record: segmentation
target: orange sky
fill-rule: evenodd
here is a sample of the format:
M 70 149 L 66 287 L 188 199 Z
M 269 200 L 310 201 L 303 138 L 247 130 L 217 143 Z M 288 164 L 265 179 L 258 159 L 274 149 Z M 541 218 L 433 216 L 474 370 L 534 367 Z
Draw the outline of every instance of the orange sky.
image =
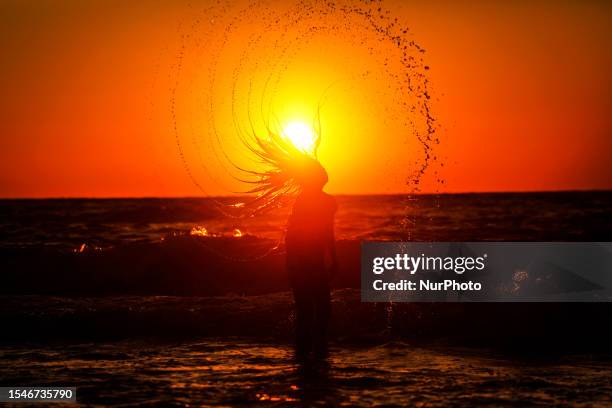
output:
M 203 194 L 190 180 L 177 151 L 169 104 L 181 29 L 193 16 L 186 3 L 171 1 L 14 1 L 0 2 L 0 46 L 3 61 L 0 67 L 0 197 L 133 196 L 178 196 Z M 438 120 L 441 143 L 435 151 L 444 165 L 440 172 L 446 183 L 440 187 L 431 175 L 424 180 L 424 191 L 513 191 L 612 188 L 612 175 L 609 159 L 612 148 L 612 47 L 611 6 L 605 2 L 586 1 L 560 2 L 417 1 L 385 5 L 411 28 L 414 38 L 424 49 L 435 97 L 434 113 Z M 399 142 L 397 125 L 378 122 L 381 108 L 367 101 L 374 82 L 356 85 L 348 81 L 331 94 L 328 110 L 323 112 L 324 138 L 319 157 L 330 173 L 329 193 L 405 192 L 402 158 L 412 158 L 416 150 Z M 312 81 L 325 88 L 339 76 L 358 68 L 365 57 L 352 47 L 335 42 L 322 51 L 320 42 L 298 54 L 284 81 L 298 86 L 280 90 L 275 109 L 288 117 L 304 115 L 306 120 L 318 95 Z M 190 116 L 188 106 L 197 106 L 206 81 L 195 62 L 183 68 L 193 76 L 178 89 L 182 102 L 177 105 L 181 133 L 191 126 L 196 134 L 209 124 L 207 116 Z M 209 176 L 198 173 L 195 159 L 188 163 L 208 194 L 225 194 L 236 186 L 216 180 L 223 171 L 205 152 L 203 161 L 213 168 Z M 222 99 L 220 94 L 219 121 L 228 121 Z M 327 52 L 326 62 L 312 57 L 315 52 Z M 185 142 L 187 160 L 197 155 Z M 219 79 L 217 94 L 229 82 Z M 230 44 L 239 50 L 244 44 Z

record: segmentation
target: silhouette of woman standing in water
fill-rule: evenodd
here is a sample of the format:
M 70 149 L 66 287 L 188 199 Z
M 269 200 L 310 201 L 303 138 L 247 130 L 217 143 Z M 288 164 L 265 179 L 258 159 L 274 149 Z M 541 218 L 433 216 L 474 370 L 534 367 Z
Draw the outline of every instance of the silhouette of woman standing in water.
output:
M 320 163 L 313 159 L 308 159 L 303 168 L 303 176 L 298 179 L 301 189 L 294 203 L 292 212 L 287 226 L 286 243 L 287 268 L 294 297 L 296 317 L 296 357 L 303 360 L 311 351 L 318 357 L 325 357 L 327 350 L 326 334 L 331 310 L 329 284 L 337 265 L 333 225 L 336 208 L 335 200 L 322 190 L 328 180 L 327 173 Z
M 330 281 L 337 268 L 337 263 L 334 238 L 334 217 L 336 209 L 336 201 L 322 190 L 328 181 L 328 175 L 323 167 L 316 159 L 316 152 L 320 140 L 318 133 L 311 152 L 307 153 L 297 148 L 291 141 L 268 130 L 268 139 L 264 139 L 252 134 L 252 140 L 242 139 L 246 146 L 258 159 L 264 170 L 253 170 L 239 169 L 256 178 L 244 181 L 256 186 L 247 192 L 257 194 L 256 198 L 247 203 L 248 208 L 254 207 L 253 214 L 282 206 L 288 198 L 295 197 L 286 232 L 286 260 L 287 270 L 294 297 L 296 321 L 296 357 L 300 360 L 307 358 L 311 353 L 318 358 L 325 357 L 327 353 L 327 344 L 326 337 L 331 308 L 330 297 Z

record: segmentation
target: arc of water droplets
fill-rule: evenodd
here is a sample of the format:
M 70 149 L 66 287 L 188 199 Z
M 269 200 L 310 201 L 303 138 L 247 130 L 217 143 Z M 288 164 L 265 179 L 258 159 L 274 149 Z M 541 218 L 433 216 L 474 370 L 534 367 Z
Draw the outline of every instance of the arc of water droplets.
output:
M 401 93 L 416 100 L 412 105 L 402 101 L 406 111 L 405 122 L 423 148 L 423 157 L 416 170 L 406 182 L 417 191 L 420 178 L 425 172 L 431 160 L 432 143 L 439 143 L 434 137 L 437 125 L 431 112 L 429 82 L 425 72 L 428 68 L 419 56 L 425 51 L 407 36 L 408 29 L 400 27 L 397 18 L 391 18 L 388 11 L 382 9 L 381 1 L 363 1 L 353 4 L 337 1 L 302 0 L 282 13 L 261 1 L 251 1 L 247 6 L 235 13 L 224 27 L 220 43 L 214 50 L 208 49 L 208 101 L 205 105 L 210 127 L 208 132 L 212 139 L 202 143 L 196 135 L 192 133 L 192 140 L 200 165 L 205 172 L 209 174 L 209 167 L 204 161 L 199 146 L 207 145 L 220 166 L 234 178 L 233 169 L 237 168 L 235 162 L 223 148 L 223 141 L 216 124 L 215 105 L 214 97 L 217 84 L 217 65 L 232 34 L 240 29 L 243 20 L 260 15 L 263 19 L 258 36 L 251 36 L 240 54 L 239 62 L 232 71 L 231 107 L 236 135 L 244 142 L 245 133 L 237 115 L 239 101 L 246 99 L 246 109 L 250 120 L 252 89 L 250 85 L 245 99 L 239 96 L 238 82 L 243 76 L 247 65 L 252 64 L 252 73 L 261 69 L 262 64 L 252 55 L 268 33 L 274 32 L 278 34 L 272 46 L 266 45 L 268 54 L 275 56 L 270 66 L 260 97 L 260 114 L 264 117 L 264 101 L 268 99 L 268 116 L 280 81 L 289 64 L 281 65 L 285 61 L 290 61 L 306 43 L 316 36 L 328 35 L 341 32 L 355 33 L 355 22 L 363 29 L 364 37 L 353 38 L 350 34 L 346 41 L 368 46 L 370 55 L 375 55 L 377 51 L 372 42 L 383 41 L 386 46 L 394 46 L 401 55 L 399 62 L 403 68 L 402 72 L 392 71 L 388 56 L 383 63 L 383 69 L 389 77 L 393 79 Z M 181 36 L 181 46 L 178 54 L 174 85 L 171 91 L 171 112 L 174 134 L 180 158 L 192 182 L 203 194 L 209 195 L 193 173 L 184 153 L 179 130 L 176 102 L 177 92 L 183 71 L 184 60 L 187 52 L 187 38 L 197 37 L 204 19 L 222 21 L 223 17 L 232 12 L 227 3 L 219 2 L 214 6 L 205 8 L 189 27 L 189 31 Z M 227 211 L 228 204 L 214 198 L 210 198 L 222 215 L 234 218 L 242 218 L 242 214 L 237 215 Z M 413 115 L 418 115 L 425 124 L 425 131 L 420 131 Z M 299 31 L 291 38 L 287 38 L 291 29 Z M 349 17 L 360 17 L 358 23 Z M 277 249 L 280 242 L 269 251 Z M 374 35 L 374 40 L 367 36 Z

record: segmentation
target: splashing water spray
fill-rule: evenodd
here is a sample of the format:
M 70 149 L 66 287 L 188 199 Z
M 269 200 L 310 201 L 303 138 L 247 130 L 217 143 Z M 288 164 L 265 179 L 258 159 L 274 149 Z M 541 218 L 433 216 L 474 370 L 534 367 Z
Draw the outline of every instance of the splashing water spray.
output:
M 385 141 L 385 132 L 368 136 L 387 146 L 388 151 L 405 150 L 407 159 L 401 164 L 406 188 L 406 214 L 413 194 L 420 191 L 421 178 L 436 159 L 433 150 L 438 143 L 427 66 L 423 59 L 425 51 L 413 38 L 409 28 L 389 11 L 381 1 L 333 1 L 304 0 L 295 2 L 251 1 L 238 4 L 220 1 L 207 7 L 191 6 L 180 24 L 178 47 L 169 75 L 170 90 L 169 101 L 171 128 L 179 156 L 190 179 L 203 195 L 211 196 L 205 186 L 214 186 L 215 190 L 255 194 L 256 205 L 249 205 L 249 199 L 236 198 L 233 202 L 210 197 L 218 211 L 229 217 L 244 218 L 286 204 L 294 191 L 281 185 L 272 196 L 262 197 L 244 182 L 258 182 L 271 168 L 261 154 L 270 143 L 314 157 L 337 135 L 330 133 L 333 112 L 343 112 L 348 117 L 371 114 L 381 126 L 392 122 L 400 135 Z M 282 112 L 285 106 L 300 98 L 300 94 L 308 94 L 311 105 L 302 109 L 300 120 L 295 120 L 292 112 Z M 267 256 L 278 249 L 282 236 L 275 246 L 254 258 L 231 257 L 237 261 L 249 261 Z M 386 306 L 388 327 L 391 323 L 393 304 Z M 354 113 L 347 104 L 363 101 Z M 403 224 L 406 229 L 415 222 L 407 217 Z M 208 247 L 221 257 L 228 257 Z M 332 181 L 335 174 L 328 169 Z

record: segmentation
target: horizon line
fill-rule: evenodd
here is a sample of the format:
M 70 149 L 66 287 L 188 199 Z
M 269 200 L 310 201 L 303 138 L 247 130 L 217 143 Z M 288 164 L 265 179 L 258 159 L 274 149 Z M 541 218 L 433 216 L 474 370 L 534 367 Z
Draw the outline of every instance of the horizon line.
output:
M 338 197 L 389 196 L 431 196 L 454 195 L 499 194 L 528 194 L 543 193 L 547 194 L 566 193 L 612 192 L 612 189 L 595 189 L 572 189 L 550 190 L 510 190 L 488 191 L 470 191 L 448 192 L 400 192 L 386 193 L 382 192 L 378 193 L 340 193 L 331 195 Z M 12 196 L 0 197 L 0 200 L 97 200 L 117 200 L 124 199 L 128 200 L 145 199 L 184 199 L 231 198 L 248 197 L 248 194 L 230 194 L 228 195 L 187 195 L 183 196 L 179 195 L 157 196 L 115 196 L 111 195 L 107 196 L 43 196 L 39 197 L 33 196 Z

